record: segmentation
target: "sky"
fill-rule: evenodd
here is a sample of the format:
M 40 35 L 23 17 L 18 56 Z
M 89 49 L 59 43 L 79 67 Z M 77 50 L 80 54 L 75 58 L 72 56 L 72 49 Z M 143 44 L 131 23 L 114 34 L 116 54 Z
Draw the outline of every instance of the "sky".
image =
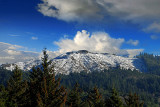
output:
M 132 57 L 142 52 L 152 53 L 156 55 L 160 55 L 160 0 L 93 0 L 0 0 L 0 64 L 5 63 L 10 63 L 20 61 L 24 61 L 29 60 L 35 58 L 40 58 L 42 54 L 42 49 L 47 48 L 50 57 L 55 57 L 59 55 L 69 51 L 86 50 L 93 52 L 106 53 L 110 53 L 120 55 L 128 54 L 131 58 Z

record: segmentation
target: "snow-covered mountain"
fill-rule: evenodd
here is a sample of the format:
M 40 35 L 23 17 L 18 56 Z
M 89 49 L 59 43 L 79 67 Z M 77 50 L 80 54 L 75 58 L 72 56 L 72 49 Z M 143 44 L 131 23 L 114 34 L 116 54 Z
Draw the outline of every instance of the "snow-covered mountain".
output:
M 84 71 L 88 72 L 97 71 L 103 71 L 101 70 L 112 68 L 119 67 L 123 69 L 129 69 L 133 70 L 136 69 L 143 72 L 146 68 L 143 61 L 141 59 L 125 57 L 121 56 L 117 56 L 112 54 L 104 53 L 95 53 L 89 52 L 85 50 L 81 50 L 79 51 L 69 52 L 65 54 L 63 54 L 51 60 L 53 61 L 52 64 L 54 65 L 56 74 L 59 73 L 64 74 L 68 74 L 71 72 L 79 72 Z M 39 60 L 30 60 L 32 61 L 24 62 L 18 62 L 13 64 L 9 64 L 11 65 L 7 67 L 4 67 L 9 70 L 13 70 L 14 66 L 17 65 L 21 68 L 21 69 L 26 71 L 31 69 L 33 65 L 38 65 L 42 62 Z
M 14 70 L 15 66 L 17 65 L 21 70 L 28 71 L 34 66 L 37 66 L 41 64 L 41 60 L 33 59 L 34 60 L 30 60 L 25 62 L 18 62 L 10 64 L 2 64 L 1 67 L 7 69 L 8 70 L 12 70 L 10 71 Z

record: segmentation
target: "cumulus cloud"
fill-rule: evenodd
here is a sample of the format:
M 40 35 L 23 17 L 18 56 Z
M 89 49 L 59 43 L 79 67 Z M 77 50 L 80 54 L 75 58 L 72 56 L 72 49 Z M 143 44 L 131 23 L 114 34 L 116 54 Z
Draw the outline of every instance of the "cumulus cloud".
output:
M 160 37 L 156 35 L 152 35 L 149 37 L 153 40 L 155 40 L 160 39 Z
M 121 45 L 126 41 L 122 38 L 114 38 L 110 37 L 110 35 L 104 32 L 98 32 L 91 34 L 84 30 L 81 31 L 83 32 L 78 31 L 73 40 L 69 39 L 62 39 L 62 40 L 58 42 L 54 42 L 55 44 L 59 46 L 59 53 L 63 53 L 71 51 L 83 50 L 87 50 L 92 52 L 107 53 L 115 54 L 120 55 L 127 55 L 128 53 L 128 51 L 123 49 L 121 49 Z M 134 51 L 136 51 L 135 49 Z M 138 49 L 137 51 L 139 51 Z
M 147 32 L 160 33 L 160 23 L 157 23 L 155 22 L 153 23 L 146 28 L 142 30 L 146 32 Z
M 38 40 L 38 37 L 31 37 L 32 40 Z
M 136 21 L 145 19 L 148 20 L 160 20 L 159 17 L 160 19 L 160 1 L 158 0 L 113 0 L 42 0 L 42 3 L 38 4 L 38 11 L 42 13 L 43 15 L 56 18 L 61 20 L 68 21 L 83 21 L 87 20 L 87 21 L 92 19 L 95 20 L 107 20 L 110 18 L 115 17 L 119 19 L 129 20 Z
M 110 37 L 109 34 L 102 32 L 98 32 L 91 35 L 86 31 L 84 30 L 83 29 L 81 33 L 79 30 L 73 40 L 67 39 L 63 39 L 59 42 L 55 42 L 55 44 L 59 46 L 60 50 L 59 49 L 60 53 L 64 53 L 69 51 L 86 50 L 94 52 L 103 52 L 114 53 L 118 53 L 120 50 L 119 49 L 122 44 L 124 41 L 125 40 L 121 38 L 115 39 Z
M 2 42 L 0 42 L 0 64 L 7 63 L 11 63 L 20 61 L 24 61 L 36 58 L 38 58 L 39 53 L 34 52 L 20 51 L 19 50 L 19 49 L 23 49 L 26 48 L 18 45 L 14 45 Z
M 131 40 L 127 41 L 127 44 L 134 45 L 132 46 L 136 46 L 140 43 L 139 42 L 138 40 L 134 40 L 130 39 Z

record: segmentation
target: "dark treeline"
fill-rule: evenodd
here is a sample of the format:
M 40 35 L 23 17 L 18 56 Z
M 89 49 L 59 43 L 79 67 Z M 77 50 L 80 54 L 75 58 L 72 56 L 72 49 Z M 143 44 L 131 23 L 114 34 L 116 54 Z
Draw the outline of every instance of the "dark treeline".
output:
M 11 71 L 3 69 L 4 68 L 0 68 L 0 84 L 6 85 L 7 79 L 8 81 L 12 73 L 11 72 Z
M 159 75 L 160 77 L 160 56 L 146 53 L 141 53 L 141 54 L 137 56 L 137 57 L 142 59 L 145 63 L 147 68 L 147 73 L 152 74 Z
M 127 95 L 126 93 L 137 93 L 145 103 L 144 102 L 144 106 L 149 106 L 153 107 L 153 105 L 157 106 L 158 107 L 158 100 L 160 97 L 160 76 L 153 75 L 149 74 L 142 73 L 137 71 L 126 70 L 118 69 L 109 69 L 111 70 L 106 70 L 103 72 L 97 72 L 87 73 L 83 72 L 79 73 L 72 73 L 69 75 L 65 75 L 61 76 L 61 84 L 67 88 L 67 89 L 71 89 L 71 88 L 76 82 L 80 84 L 80 88 L 81 88 L 85 91 L 91 90 L 96 86 L 103 95 L 104 96 L 109 96 L 110 94 L 110 90 L 113 88 L 111 87 L 117 88 L 115 89 L 119 91 L 120 96 L 124 96 L 123 97 Z
M 33 68 L 31 72 L 23 74 L 21 70 L 17 66 L 12 73 L 8 71 L 4 72 L 2 68 L 0 72 L 1 77 L 7 76 L 4 78 L 0 78 L 2 80 L 1 83 L 2 84 L 0 88 L 0 107 L 133 107 L 152 106 L 150 107 L 158 106 L 158 100 L 160 92 L 160 77 L 150 72 L 150 74 L 142 73 L 136 71 L 116 69 L 105 70 L 104 72 L 99 72 L 87 73 L 83 72 L 79 73 L 72 73 L 69 75 L 59 75 L 55 77 L 53 67 L 50 66 L 51 62 L 52 61 L 48 61 L 48 56 L 45 49 L 44 52 L 43 50 L 44 56 L 42 59 L 42 66 L 38 68 Z

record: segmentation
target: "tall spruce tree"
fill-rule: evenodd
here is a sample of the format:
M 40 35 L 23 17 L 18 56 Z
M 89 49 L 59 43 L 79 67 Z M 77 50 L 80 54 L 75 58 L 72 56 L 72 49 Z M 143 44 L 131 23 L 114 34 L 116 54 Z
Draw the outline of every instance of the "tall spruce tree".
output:
M 68 96 L 67 103 L 68 106 L 71 107 L 81 107 L 82 106 L 82 102 L 81 93 L 82 92 L 80 88 L 79 89 L 79 85 L 77 82 L 74 87 L 70 92 Z
M 37 102 L 38 96 L 37 96 L 41 89 L 41 83 L 43 75 L 42 71 L 39 67 L 37 68 L 33 67 L 31 71 L 30 70 L 29 80 L 31 81 L 28 82 L 29 86 L 29 89 L 26 91 L 28 91 L 27 96 L 28 94 L 28 101 L 27 99 L 28 103 L 28 106 L 32 106 L 36 107 L 38 105 Z
M 115 88 L 113 88 L 111 94 L 110 98 L 108 99 L 106 99 L 106 106 L 109 107 L 123 107 L 123 104 L 121 98 L 120 98 L 118 93 Z
M 1 85 L 0 88 L 0 107 L 6 107 L 7 105 L 8 96 L 8 92 L 7 91 L 3 85 Z
M 144 102 L 140 102 L 139 97 L 135 92 L 135 94 L 131 94 L 130 92 L 129 96 L 126 97 L 125 100 L 127 107 L 143 107 Z
M 6 89 L 8 92 L 8 96 L 7 107 L 20 107 L 25 105 L 26 104 L 25 100 L 26 100 L 25 94 L 28 84 L 27 86 L 27 82 L 22 80 L 22 71 L 17 67 L 19 66 L 16 66 L 11 77 L 8 82 Z
M 99 92 L 98 88 L 96 87 L 89 93 L 88 98 L 88 102 L 90 107 L 104 107 L 104 103 L 102 97 L 102 96 Z
M 54 67 L 51 65 L 51 61 L 48 60 L 48 55 L 46 51 L 46 49 L 43 50 L 42 66 L 36 69 L 34 68 L 30 76 L 31 79 L 30 80 L 31 83 L 29 84 L 31 85 L 30 88 L 31 97 L 35 97 L 35 96 L 31 96 L 36 94 L 36 99 L 36 103 L 31 101 L 31 105 L 33 106 L 33 105 L 41 107 L 57 107 L 64 106 L 66 101 L 67 93 L 64 87 L 60 87 L 60 78 L 56 80 L 55 77 L 54 71 Z

